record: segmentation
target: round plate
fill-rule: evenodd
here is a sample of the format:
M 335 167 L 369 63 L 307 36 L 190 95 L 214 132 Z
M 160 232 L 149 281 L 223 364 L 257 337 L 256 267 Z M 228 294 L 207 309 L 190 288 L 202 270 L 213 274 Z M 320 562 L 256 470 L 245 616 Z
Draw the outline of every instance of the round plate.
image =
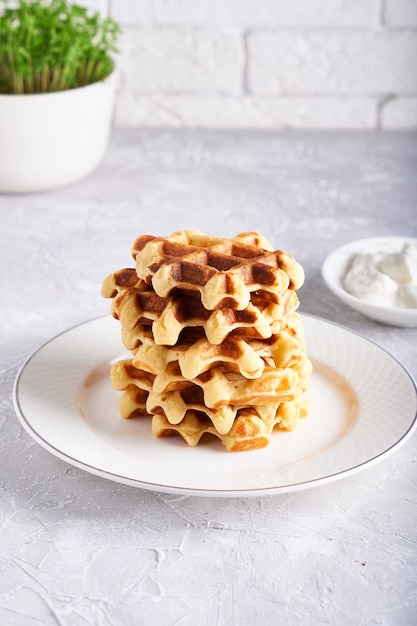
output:
M 393 245 L 400 250 L 403 244 L 410 243 L 417 247 L 417 238 L 407 237 L 378 237 L 353 241 L 338 248 L 329 254 L 323 263 L 322 270 L 323 279 L 330 290 L 346 304 L 369 318 L 385 324 L 400 327 L 417 327 L 417 308 L 388 307 L 371 303 L 350 294 L 344 287 L 342 281 L 352 257 L 363 250 L 376 245 Z
M 382 348 L 346 328 L 309 315 L 302 315 L 308 352 L 314 366 L 310 395 L 311 411 L 292 432 L 274 431 L 268 448 L 238 453 L 228 453 L 216 438 L 209 437 L 193 448 L 187 446 L 180 437 L 156 438 L 152 435 L 150 418 L 122 419 L 117 408 L 121 394 L 112 388 L 109 373 L 110 363 L 126 354 L 120 339 L 120 324 L 110 316 L 98 318 L 72 328 L 50 340 L 29 357 L 17 376 L 14 391 L 15 408 L 22 425 L 35 440 L 53 454 L 71 464 L 108 479 L 142 488 L 172 493 L 211 496 L 244 496 L 281 493 L 315 486 L 347 476 L 381 460 L 409 437 L 416 426 L 417 398 L 415 382 L 403 366 Z

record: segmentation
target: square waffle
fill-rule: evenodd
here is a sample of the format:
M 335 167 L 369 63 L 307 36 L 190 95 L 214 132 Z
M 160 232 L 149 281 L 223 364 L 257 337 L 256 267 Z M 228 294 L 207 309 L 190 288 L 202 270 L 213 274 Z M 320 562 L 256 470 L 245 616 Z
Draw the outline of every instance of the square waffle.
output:
M 183 295 L 182 297 L 172 296 L 165 298 L 159 296 L 140 279 L 138 280 L 135 270 L 127 268 L 109 276 L 103 285 L 102 294 L 113 299 L 112 313 L 121 323 L 127 348 L 137 345 L 142 331 L 141 326 L 152 326 L 153 339 L 157 345 L 173 346 L 178 342 L 181 332 L 186 328 L 203 328 L 208 341 L 213 344 L 220 344 L 231 334 L 243 337 L 266 338 L 279 331 L 290 315 L 298 309 L 299 301 L 295 291 L 289 289 L 281 296 L 277 296 L 277 303 L 269 302 L 258 293 L 244 310 L 234 310 L 229 307 L 223 307 L 210 311 L 205 308 L 199 299 Z
M 302 267 L 286 251 L 272 251 L 270 244 L 266 250 L 248 242 L 252 240 L 261 241 L 259 234 L 250 239 L 248 232 L 231 239 L 209 238 L 195 231 L 181 231 L 165 238 L 139 237 L 134 244 L 132 254 L 136 262 L 136 270 L 138 277 L 151 284 L 156 293 L 162 297 L 167 297 L 173 292 L 198 292 L 205 309 L 210 310 L 226 306 L 234 310 L 244 310 L 249 303 L 253 292 L 261 291 L 273 302 L 289 288 L 295 290 L 303 284 L 304 274 Z

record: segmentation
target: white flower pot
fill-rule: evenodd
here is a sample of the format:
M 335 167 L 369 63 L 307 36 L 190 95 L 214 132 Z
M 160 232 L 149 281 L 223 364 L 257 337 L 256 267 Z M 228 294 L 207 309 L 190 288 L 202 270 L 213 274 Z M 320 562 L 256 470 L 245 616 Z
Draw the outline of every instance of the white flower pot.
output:
M 46 190 L 72 183 L 86 176 L 94 170 L 104 155 L 107 146 L 111 125 L 116 81 L 114 72 L 104 81 L 66 91 L 43 94 L 23 95 L 0 94 L 0 192 L 22 193 Z

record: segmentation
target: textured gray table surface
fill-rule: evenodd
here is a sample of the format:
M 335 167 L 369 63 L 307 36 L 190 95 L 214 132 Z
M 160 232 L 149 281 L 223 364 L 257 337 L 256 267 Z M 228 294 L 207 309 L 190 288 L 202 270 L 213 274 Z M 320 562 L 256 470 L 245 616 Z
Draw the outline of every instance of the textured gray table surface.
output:
M 385 347 L 417 377 L 417 329 L 387 328 L 346 309 L 326 288 L 319 272 L 324 258 L 335 247 L 356 238 L 392 234 L 417 236 L 417 136 L 408 134 L 355 134 L 147 131 L 115 130 L 105 159 L 96 172 L 78 184 L 54 192 L 23 196 L 0 196 L 0 342 L 1 549 L 0 564 L 0 623 L 8 625 L 150 625 L 311 624 L 412 625 L 417 621 L 417 508 L 416 435 L 381 463 L 343 480 L 297 493 L 237 499 L 181 496 L 140 490 L 98 478 L 57 459 L 34 442 L 19 425 L 12 406 L 12 385 L 22 361 L 41 343 L 74 324 L 108 313 L 110 303 L 99 296 L 101 281 L 111 271 L 130 264 L 130 247 L 137 234 L 165 235 L 182 228 L 194 228 L 214 235 L 231 236 L 243 230 L 261 230 L 277 247 L 289 250 L 304 266 L 307 280 L 300 293 L 301 309 L 348 326 Z

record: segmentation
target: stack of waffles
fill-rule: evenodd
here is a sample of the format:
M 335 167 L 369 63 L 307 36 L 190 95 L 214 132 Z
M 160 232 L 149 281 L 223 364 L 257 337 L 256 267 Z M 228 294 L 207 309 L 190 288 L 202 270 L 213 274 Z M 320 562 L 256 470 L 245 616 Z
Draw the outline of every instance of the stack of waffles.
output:
M 208 237 L 198 231 L 178 231 L 168 237 L 140 236 L 133 245 L 132 254 L 137 267 L 119 270 L 107 277 L 102 285 L 102 296 L 112 299 L 112 315 L 120 321 L 123 344 L 129 352 L 130 358 L 117 361 L 111 369 L 113 387 L 121 391 L 120 412 L 124 418 L 152 416 L 152 431 L 156 438 L 179 434 L 188 445 L 195 447 L 205 433 L 217 436 L 228 451 L 250 450 L 268 445 L 273 428 L 291 430 L 307 412 L 306 391 L 309 385 L 312 366 L 305 352 L 302 322 L 297 310 L 299 303 L 296 291 L 304 282 L 304 270 L 287 252 L 275 250 L 260 233 L 242 233 L 231 239 Z

